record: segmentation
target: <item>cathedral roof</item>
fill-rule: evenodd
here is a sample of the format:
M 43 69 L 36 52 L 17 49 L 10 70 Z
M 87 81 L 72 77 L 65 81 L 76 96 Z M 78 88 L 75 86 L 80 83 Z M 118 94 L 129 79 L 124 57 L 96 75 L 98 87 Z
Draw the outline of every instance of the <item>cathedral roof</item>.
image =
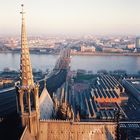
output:
M 39 98 L 40 110 L 40 118 L 43 119 L 47 119 L 51 118 L 53 111 L 53 102 L 46 88 L 46 85 L 45 85 L 43 90 Z

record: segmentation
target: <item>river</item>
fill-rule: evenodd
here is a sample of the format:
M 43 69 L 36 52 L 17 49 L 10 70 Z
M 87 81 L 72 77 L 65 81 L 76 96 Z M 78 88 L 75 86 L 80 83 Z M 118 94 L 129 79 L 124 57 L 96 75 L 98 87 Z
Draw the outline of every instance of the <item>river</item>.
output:
M 72 56 L 71 63 L 71 69 L 74 70 L 80 69 L 91 70 L 95 73 L 99 70 L 105 70 L 109 71 L 118 70 L 125 70 L 129 73 L 137 73 L 140 69 L 140 56 Z M 57 59 L 58 59 L 58 55 L 39 54 L 31 54 L 32 67 L 35 69 L 39 70 L 39 69 L 44 71 L 47 69 L 51 69 L 53 68 L 55 64 Z M 0 53 L 0 71 L 7 67 L 11 68 L 12 69 L 17 70 L 19 69 L 20 61 L 20 54 L 14 53 L 16 54 L 8 53 Z

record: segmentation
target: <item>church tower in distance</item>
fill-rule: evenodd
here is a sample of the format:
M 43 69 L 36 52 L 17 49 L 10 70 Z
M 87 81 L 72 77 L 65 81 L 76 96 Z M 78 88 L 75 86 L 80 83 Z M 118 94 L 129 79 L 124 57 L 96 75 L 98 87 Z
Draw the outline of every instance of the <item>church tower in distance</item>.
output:
M 39 129 L 39 120 L 40 116 L 39 103 L 39 94 L 38 96 L 39 89 L 39 85 L 34 83 L 32 71 L 30 56 L 29 49 L 27 45 L 27 40 L 25 24 L 25 19 L 24 15 L 25 15 L 23 8 L 24 6 L 22 3 L 22 13 L 21 11 L 22 16 L 22 20 L 21 35 L 21 49 L 20 68 L 20 78 L 21 80 L 19 85 L 17 85 L 17 105 L 18 111 L 21 116 L 22 124 L 23 128 L 27 126 L 32 136 L 38 137 Z

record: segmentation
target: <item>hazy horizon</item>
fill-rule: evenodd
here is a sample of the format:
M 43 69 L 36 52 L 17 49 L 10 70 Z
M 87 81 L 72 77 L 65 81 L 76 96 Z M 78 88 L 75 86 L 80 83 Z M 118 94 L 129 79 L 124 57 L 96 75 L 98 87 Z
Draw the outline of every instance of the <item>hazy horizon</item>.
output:
M 23 2 L 25 6 L 26 16 L 26 20 L 28 35 L 46 35 L 48 34 L 53 35 L 58 34 L 67 35 L 83 35 L 87 34 L 100 35 L 140 35 L 140 20 L 139 16 L 140 10 L 140 0 L 82 0 L 41 0 L 37 1 L 31 0 L 24 0 L 18 1 L 20 0 L 10 1 L 6 0 L 4 1 L 0 0 L 1 1 L 0 10 L 1 25 L 0 26 L 0 35 L 16 35 L 20 34 L 21 19 L 21 15 L 19 14 L 21 10 L 21 5 Z

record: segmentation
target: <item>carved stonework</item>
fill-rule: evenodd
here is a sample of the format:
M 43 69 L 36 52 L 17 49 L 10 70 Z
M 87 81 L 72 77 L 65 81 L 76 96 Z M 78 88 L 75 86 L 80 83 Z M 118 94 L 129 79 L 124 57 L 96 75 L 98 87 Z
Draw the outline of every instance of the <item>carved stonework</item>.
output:
M 30 57 L 29 49 L 27 45 L 27 40 L 25 24 L 25 20 L 24 16 L 23 5 L 22 6 L 22 13 L 21 11 L 22 17 L 22 21 L 21 38 L 21 55 L 20 64 L 20 68 L 21 76 L 20 74 L 21 80 L 21 85 L 18 85 L 18 89 L 17 92 L 19 100 L 18 104 L 19 112 L 21 116 L 22 124 L 23 127 L 27 127 L 31 135 L 31 136 L 38 137 L 39 127 L 40 110 L 39 109 L 39 98 L 38 94 L 39 90 L 39 85 L 34 84 L 32 70 L 31 64 Z
M 76 140 L 113 140 L 115 139 L 115 135 L 116 125 L 118 124 L 111 122 L 113 123 L 107 122 L 74 122 L 58 120 L 47 120 L 45 121 L 40 121 L 40 127 L 39 140 Z

